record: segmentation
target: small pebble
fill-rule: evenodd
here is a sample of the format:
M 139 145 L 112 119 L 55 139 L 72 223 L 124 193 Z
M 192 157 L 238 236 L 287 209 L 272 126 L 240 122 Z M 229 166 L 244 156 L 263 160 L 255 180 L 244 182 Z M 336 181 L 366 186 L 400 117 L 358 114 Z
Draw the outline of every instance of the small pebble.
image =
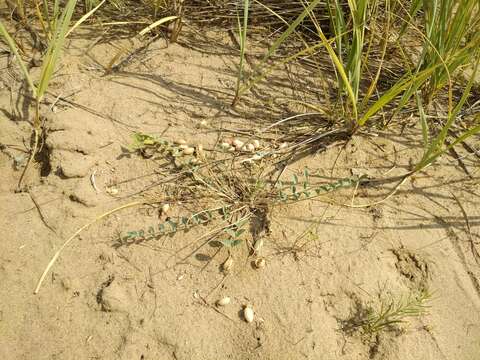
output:
M 289 144 L 285 142 L 283 143 L 279 146 L 279 149 L 285 149 L 288 145 Z
M 253 140 L 253 141 L 252 143 L 256 150 L 257 149 L 260 147 L 260 143 L 259 140 Z
M 254 318 L 254 312 L 253 308 L 249 305 L 248 305 L 244 307 L 243 314 L 245 321 L 249 323 L 253 322 Z
M 230 304 L 231 300 L 231 298 L 227 296 L 226 297 L 222 297 L 224 298 L 218 300 L 217 303 L 218 306 L 225 306 L 229 304 Z
M 188 155 L 192 155 L 194 153 L 195 149 L 191 147 L 187 147 L 187 148 L 183 150 L 183 154 Z
M 261 257 L 257 259 L 254 262 L 255 267 L 258 269 L 264 268 L 266 266 L 266 262 L 265 258 Z
M 184 150 L 188 148 L 189 148 L 189 146 L 185 144 L 181 144 L 183 145 L 179 145 L 178 148 Z
M 237 139 L 235 139 L 234 141 L 233 139 L 232 145 L 238 150 L 242 149 L 242 148 L 244 145 L 245 144 L 241 141 Z
M 182 139 L 178 139 L 180 140 L 176 140 L 174 143 L 178 145 L 183 145 L 187 144 L 186 140 Z
M 255 150 L 255 146 L 252 144 L 248 144 L 244 147 L 246 147 L 246 151 L 251 152 L 253 152 Z

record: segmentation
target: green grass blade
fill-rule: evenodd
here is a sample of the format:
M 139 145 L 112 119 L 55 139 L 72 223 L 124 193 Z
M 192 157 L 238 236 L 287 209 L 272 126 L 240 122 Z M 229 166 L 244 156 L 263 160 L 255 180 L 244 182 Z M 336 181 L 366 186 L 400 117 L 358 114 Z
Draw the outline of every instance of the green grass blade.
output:
M 0 34 L 6 41 L 9 47 L 15 56 L 17 60 L 24 77 L 28 84 L 35 98 L 37 95 L 37 89 L 34 84 L 32 79 L 26 67 L 26 66 L 18 52 L 17 46 L 16 46 L 15 42 L 6 29 L 0 20 Z
M 420 119 L 422 130 L 423 145 L 425 153 L 428 149 L 429 143 L 429 129 L 427 121 L 426 116 L 420 94 L 417 91 L 416 96 L 417 104 L 419 111 Z
M 77 2 L 77 0 L 69 0 L 56 27 L 56 31 L 51 40 L 44 59 L 39 83 L 37 96 L 40 100 L 47 89 L 56 65 L 60 56 L 73 12 Z

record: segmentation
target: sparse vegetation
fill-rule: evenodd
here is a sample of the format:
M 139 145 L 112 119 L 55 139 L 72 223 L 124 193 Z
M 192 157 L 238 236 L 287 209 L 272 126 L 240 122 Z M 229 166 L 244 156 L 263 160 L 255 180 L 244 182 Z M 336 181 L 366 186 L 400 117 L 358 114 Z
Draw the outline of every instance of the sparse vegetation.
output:
M 0 20 L 0 50 L 8 56 L 7 67 L 18 72 L 23 84 L 10 89 L 12 101 L 14 89 L 25 102 L 19 114 L 32 125 L 33 135 L 24 145 L 29 157 L 18 180 L 17 192 L 30 192 L 26 174 L 47 141 L 48 123 L 58 101 L 71 95 L 59 94 L 46 99 L 62 64 L 62 51 L 77 40 L 92 42 L 85 49 L 92 61 L 78 66 L 95 74 L 91 78 L 110 81 L 129 90 L 115 98 L 112 113 L 125 95 L 140 90 L 162 102 L 166 126 L 160 129 L 159 123 L 142 123 L 134 128 L 108 116 L 125 131 L 118 160 L 125 157 L 154 167 L 151 184 L 122 198 L 116 186 L 129 181 L 112 176 L 102 195 L 106 200 L 133 199 L 99 215 L 81 227 L 55 250 L 34 291 L 36 295 L 65 248 L 86 229 L 122 210 L 149 205 L 156 212 L 154 217 L 138 223 L 120 223 L 121 228 L 113 246 L 119 253 L 127 246 L 148 244 L 191 231 L 206 244 L 215 244 L 217 253 L 228 256 L 223 263 L 223 280 L 232 274 L 233 259 L 242 252 L 258 273 L 279 253 L 291 253 L 296 262 L 314 245 L 331 241 L 322 237 L 321 222 L 314 222 L 305 231 L 293 232 L 297 238 L 272 255 L 261 254 L 261 248 L 270 237 L 270 226 L 274 212 L 322 201 L 330 205 L 357 208 L 381 204 L 391 199 L 406 182 L 461 145 L 469 156 L 480 158 L 478 150 L 468 144 L 480 138 L 480 2 L 476 0 L 243 0 L 239 1 L 167 0 L 51 0 L 7 0 L 8 15 Z M 201 79 L 197 89 L 186 80 L 174 84 L 168 76 L 176 73 L 176 59 L 171 60 L 170 74 L 149 74 L 159 65 L 142 63 L 148 72 L 131 72 L 128 64 L 142 58 L 155 41 L 163 41 L 152 57 L 159 57 L 170 46 L 191 50 L 207 49 L 202 69 L 218 66 L 207 61 L 217 45 L 209 42 L 214 29 L 231 43 L 220 48 L 228 62 L 225 78 Z M 427 312 L 432 294 L 421 290 L 398 298 L 380 296 L 377 304 L 370 307 L 359 301 L 354 319 L 347 320 L 343 329 L 370 335 L 394 328 Z M 415 154 L 398 165 L 402 153 L 382 143 L 373 145 L 386 157 L 395 156 L 390 168 L 362 169 L 362 158 L 357 161 L 353 141 L 381 137 L 387 143 L 407 129 L 416 129 L 415 138 L 400 141 L 402 148 L 419 147 Z M 334 148 L 354 160 L 334 175 L 339 154 L 328 171 L 323 163 L 312 169 L 317 154 Z M 172 99 L 152 88 L 158 84 L 193 100 L 177 113 L 171 111 Z M 245 294 L 243 308 L 252 312 L 243 315 L 247 323 L 264 321 Z M 230 319 L 223 311 L 240 298 L 228 295 L 218 300 L 211 308 Z M 87 177 L 80 171 L 68 178 L 61 170 L 62 162 L 76 162 L 63 152 L 56 173 L 61 180 Z M 188 118 L 184 140 L 167 131 L 181 121 Z M 97 44 L 113 45 L 103 52 L 101 61 L 89 53 Z M 120 82 L 128 77 L 137 81 L 150 81 L 152 89 Z M 80 148 L 65 150 L 62 143 L 57 148 L 87 158 L 90 152 Z M 149 98 L 152 115 L 156 121 L 158 104 Z M 90 179 L 97 197 L 103 190 L 95 184 L 95 172 Z M 79 185 L 73 181 L 67 192 L 70 200 Z M 196 114 L 201 102 L 209 104 L 208 111 Z M 195 137 L 197 131 L 210 136 L 204 143 Z M 474 247 L 466 210 L 461 207 Z M 316 263 L 311 268 L 320 273 L 327 270 Z M 37 202 L 32 198 L 43 222 L 47 224 Z M 194 299 L 209 302 L 194 291 Z M 108 139 L 101 149 L 107 148 L 115 142 Z M 151 273 L 147 288 L 154 290 Z M 89 130 L 93 143 L 101 141 Z M 100 117 L 101 113 L 89 108 L 90 113 Z M 66 130 L 52 126 L 52 133 Z M 359 235 L 374 239 L 376 233 Z M 34 69 L 40 58 L 39 73 Z M 133 112 L 124 118 L 140 116 Z M 28 109 L 35 109 L 31 120 Z M 369 251 L 366 244 L 358 251 Z M 321 296 L 336 296 L 325 291 Z M 358 196 L 363 204 L 354 204 Z M 113 166 L 108 170 L 117 176 Z M 361 223 L 358 228 L 371 226 Z

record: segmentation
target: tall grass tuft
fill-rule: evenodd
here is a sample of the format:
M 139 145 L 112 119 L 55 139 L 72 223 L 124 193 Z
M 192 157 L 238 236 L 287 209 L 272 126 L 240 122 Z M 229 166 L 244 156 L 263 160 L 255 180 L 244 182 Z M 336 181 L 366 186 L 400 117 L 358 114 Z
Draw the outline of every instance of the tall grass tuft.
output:
M 19 180 L 17 188 L 20 189 L 25 175 L 32 160 L 36 156 L 41 131 L 40 106 L 42 100 L 47 90 L 60 56 L 71 19 L 77 0 L 69 0 L 66 5 L 61 15 L 57 20 L 49 22 L 50 28 L 53 32 L 49 44 L 47 51 L 44 55 L 41 69 L 40 78 L 37 83 L 34 82 L 28 70 L 19 53 L 15 42 L 6 29 L 0 20 L 0 34 L 6 41 L 10 49 L 15 56 L 24 77 L 29 86 L 31 92 L 35 100 L 35 113 L 33 121 L 34 139 L 33 147 L 29 159 Z M 59 4 L 56 0 L 55 4 Z M 48 15 L 48 8 L 46 11 Z

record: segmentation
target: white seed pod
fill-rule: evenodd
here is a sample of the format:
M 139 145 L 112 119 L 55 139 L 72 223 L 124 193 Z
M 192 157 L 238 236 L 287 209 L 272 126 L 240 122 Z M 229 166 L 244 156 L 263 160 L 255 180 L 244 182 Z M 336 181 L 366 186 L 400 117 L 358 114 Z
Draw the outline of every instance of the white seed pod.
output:
M 170 209 L 170 205 L 167 203 L 165 204 L 163 204 L 161 208 L 161 210 L 162 214 L 166 214 L 169 210 Z
M 235 146 L 236 150 L 241 150 L 244 145 L 245 144 L 241 141 L 237 139 L 235 139 L 234 141 L 233 139 L 232 145 Z
M 187 144 L 187 141 L 183 139 L 178 139 L 180 140 L 175 140 L 174 143 L 178 145 L 183 145 Z
M 260 144 L 259 140 L 253 140 L 253 141 L 252 143 L 255 148 L 256 149 L 260 148 Z
M 245 146 L 246 150 L 246 151 L 251 152 L 253 152 L 255 150 L 255 146 L 252 144 L 248 144 Z
M 257 258 L 254 262 L 255 267 L 258 269 L 264 268 L 266 266 L 266 262 L 265 258 L 261 257 L 259 258 Z
M 195 149 L 191 147 L 187 147 L 187 148 L 183 150 L 183 154 L 188 155 L 192 155 L 194 153 Z
M 229 304 L 230 304 L 231 300 L 231 298 L 227 296 L 225 297 L 224 297 L 220 299 L 216 302 L 217 306 L 225 306 Z
M 233 266 L 233 264 L 234 262 L 232 257 L 230 256 L 229 256 L 226 261 L 222 264 L 222 270 L 225 272 L 229 272 Z
M 182 144 L 178 146 L 178 148 L 184 150 L 190 147 L 186 144 Z
M 245 321 L 249 323 L 253 322 L 254 318 L 254 312 L 253 308 L 249 305 L 246 305 L 243 310 L 243 314 Z
M 258 253 L 261 249 L 263 246 L 264 242 L 263 238 L 260 238 L 256 240 L 253 246 L 253 249 L 255 253 Z

